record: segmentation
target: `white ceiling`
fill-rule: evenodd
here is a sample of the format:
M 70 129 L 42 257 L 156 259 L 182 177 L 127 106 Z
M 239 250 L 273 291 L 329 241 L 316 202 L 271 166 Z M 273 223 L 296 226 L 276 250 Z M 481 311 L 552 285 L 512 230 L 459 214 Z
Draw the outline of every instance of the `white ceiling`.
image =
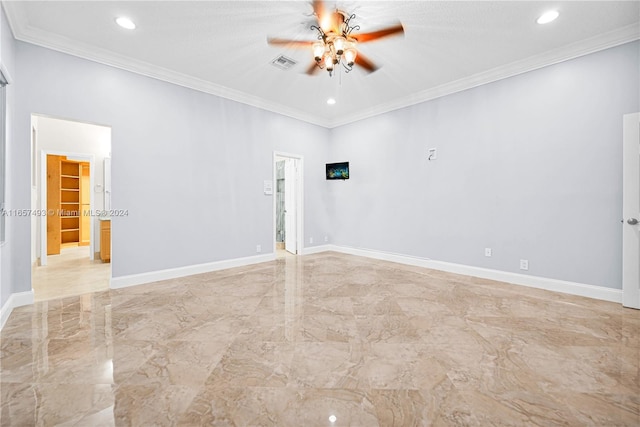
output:
M 2 1 L 16 39 L 32 43 L 222 96 L 328 127 L 333 127 L 499 79 L 640 38 L 640 1 L 473 1 L 338 1 L 326 1 L 328 6 L 356 14 L 354 23 L 360 25 L 362 32 L 369 32 L 401 21 L 405 30 L 404 37 L 393 37 L 359 45 L 359 49 L 382 68 L 370 75 L 357 68 L 349 74 L 342 72 L 330 78 L 326 70 L 311 77 L 304 72 L 312 61 L 310 52 L 267 45 L 267 36 L 311 41 L 316 37 L 309 27 L 313 22 L 311 1 L 148 1 L 128 2 L 106 1 Z M 547 9 L 557 9 L 561 16 L 551 24 L 539 25 L 534 21 Z M 298 62 L 289 71 L 276 68 L 271 63 L 280 54 Z M 115 17 L 127 15 L 138 25 L 135 31 L 124 30 L 115 24 Z M 337 103 L 331 107 L 325 103 L 328 97 L 336 97 Z

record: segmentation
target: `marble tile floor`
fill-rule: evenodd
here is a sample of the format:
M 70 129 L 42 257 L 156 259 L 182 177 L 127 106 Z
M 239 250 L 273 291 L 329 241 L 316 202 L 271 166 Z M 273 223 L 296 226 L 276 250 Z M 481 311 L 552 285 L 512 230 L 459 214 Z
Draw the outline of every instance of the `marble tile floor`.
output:
M 0 426 L 19 426 L 218 426 L 640 426 L 640 312 L 612 303 L 341 254 L 326 252 L 139 286 L 41 302 L 14 310 L 0 334 Z
M 98 259 L 91 261 L 89 257 L 90 246 L 77 246 L 62 249 L 60 254 L 47 256 L 47 266 L 35 266 L 32 270 L 32 285 L 35 301 L 41 301 L 93 292 L 108 290 L 111 276 L 111 263 L 105 263 Z

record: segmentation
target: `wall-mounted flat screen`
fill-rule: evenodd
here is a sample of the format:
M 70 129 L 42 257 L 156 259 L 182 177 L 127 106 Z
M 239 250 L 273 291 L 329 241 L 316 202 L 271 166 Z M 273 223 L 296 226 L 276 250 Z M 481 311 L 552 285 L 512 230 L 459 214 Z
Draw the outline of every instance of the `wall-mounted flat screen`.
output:
M 326 180 L 344 180 L 349 179 L 349 162 L 341 162 L 335 163 L 326 164 Z

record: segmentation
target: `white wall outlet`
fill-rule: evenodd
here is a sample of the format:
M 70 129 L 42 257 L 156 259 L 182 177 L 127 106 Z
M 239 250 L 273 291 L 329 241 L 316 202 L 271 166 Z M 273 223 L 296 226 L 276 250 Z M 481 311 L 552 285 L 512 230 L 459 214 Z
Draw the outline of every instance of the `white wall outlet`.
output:
M 520 269 L 523 270 L 528 270 L 529 267 L 528 260 L 522 259 L 520 261 Z
M 329 240 L 329 238 L 326 234 L 324 237 L 324 242 L 328 242 Z
M 492 255 L 492 249 L 490 248 L 485 248 L 485 252 L 484 253 L 486 257 L 491 257 Z
M 256 245 L 256 251 L 257 253 L 261 253 L 261 245 Z
M 312 244 L 314 243 L 314 241 L 313 237 L 310 237 L 309 239 L 309 243 Z
M 429 148 L 428 151 L 428 160 L 436 160 L 437 158 L 437 149 L 435 148 Z

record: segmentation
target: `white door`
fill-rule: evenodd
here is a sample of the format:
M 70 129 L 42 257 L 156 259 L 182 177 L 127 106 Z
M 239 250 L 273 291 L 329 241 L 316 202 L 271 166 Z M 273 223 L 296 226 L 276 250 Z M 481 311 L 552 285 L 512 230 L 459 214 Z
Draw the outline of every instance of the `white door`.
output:
M 623 306 L 640 309 L 640 113 L 624 115 L 623 144 L 623 266 Z
M 292 254 L 297 254 L 297 228 L 296 189 L 296 163 L 295 159 L 287 159 L 285 162 L 285 231 L 285 249 Z

